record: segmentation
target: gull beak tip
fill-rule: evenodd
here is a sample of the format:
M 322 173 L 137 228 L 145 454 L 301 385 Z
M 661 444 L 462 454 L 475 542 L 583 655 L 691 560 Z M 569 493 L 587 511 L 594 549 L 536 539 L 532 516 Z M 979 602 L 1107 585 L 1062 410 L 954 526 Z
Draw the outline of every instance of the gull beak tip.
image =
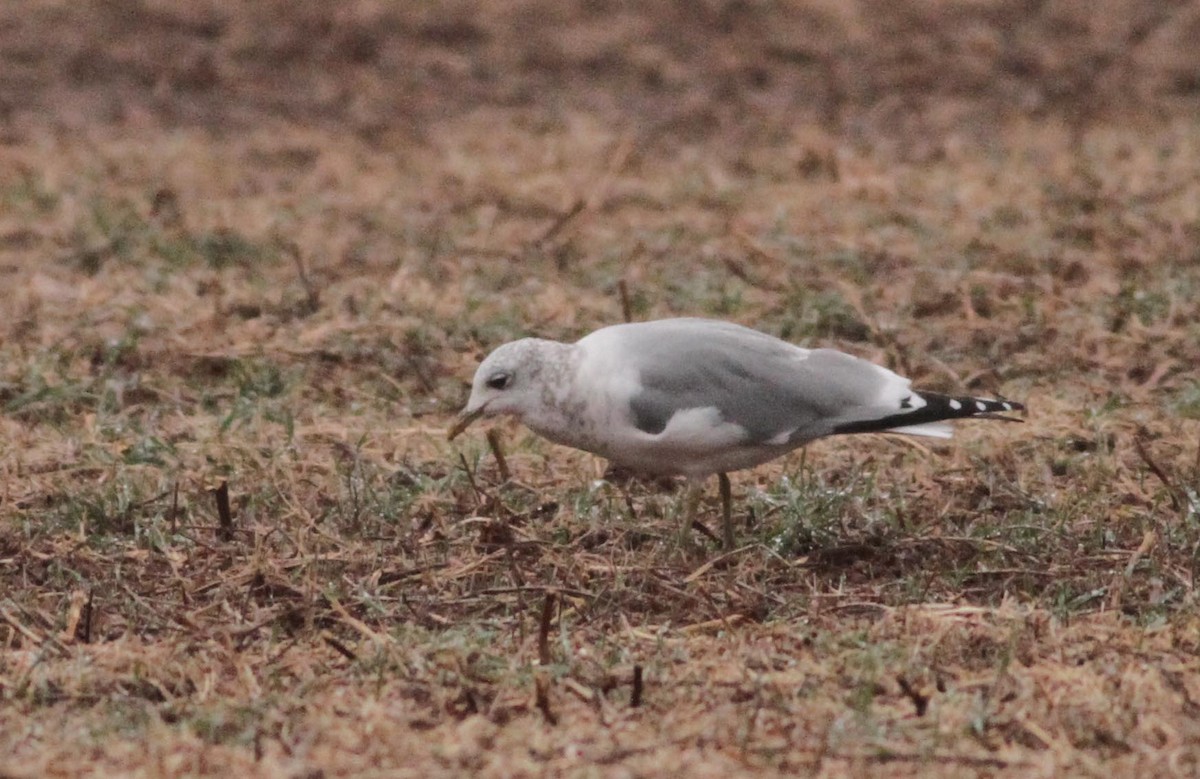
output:
M 447 440 L 452 441 L 468 428 L 469 426 L 483 414 L 483 407 L 470 412 L 464 411 L 458 416 L 447 432 Z

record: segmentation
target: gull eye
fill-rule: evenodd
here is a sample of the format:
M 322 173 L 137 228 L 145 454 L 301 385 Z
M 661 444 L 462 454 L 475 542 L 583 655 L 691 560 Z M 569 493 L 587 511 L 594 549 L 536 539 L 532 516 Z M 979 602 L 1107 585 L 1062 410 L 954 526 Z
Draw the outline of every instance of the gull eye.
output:
M 486 383 L 488 387 L 497 390 L 505 390 L 511 383 L 512 378 L 511 374 L 504 372 L 497 372 L 487 379 Z

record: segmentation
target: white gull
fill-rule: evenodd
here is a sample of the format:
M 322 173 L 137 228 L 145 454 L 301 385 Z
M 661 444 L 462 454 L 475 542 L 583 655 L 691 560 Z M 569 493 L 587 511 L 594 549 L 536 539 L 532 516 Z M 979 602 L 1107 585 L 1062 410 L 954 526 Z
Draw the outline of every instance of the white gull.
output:
M 689 527 L 699 500 L 699 485 L 709 475 L 719 475 L 724 512 L 724 543 L 729 548 L 733 543 L 728 472 L 756 466 L 827 435 L 884 431 L 949 439 L 952 433 L 948 420 L 1025 410 L 1016 402 L 913 391 L 909 380 L 881 366 L 832 349 L 806 349 L 746 327 L 715 320 L 684 318 L 615 325 L 598 330 L 572 344 L 529 337 L 498 346 L 476 370 L 468 403 L 448 435 L 452 440 L 480 416 L 511 415 L 548 440 L 597 454 L 626 469 L 657 476 L 683 475 L 694 485 L 684 516 Z

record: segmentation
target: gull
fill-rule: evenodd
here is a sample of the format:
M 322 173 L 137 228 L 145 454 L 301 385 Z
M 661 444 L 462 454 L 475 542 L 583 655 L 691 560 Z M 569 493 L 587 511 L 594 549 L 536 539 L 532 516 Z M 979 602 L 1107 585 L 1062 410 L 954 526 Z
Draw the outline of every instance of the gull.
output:
M 729 549 L 734 543 L 729 472 L 754 467 L 826 436 L 880 431 L 949 439 L 953 433 L 949 420 L 977 416 L 1013 420 L 1000 414 L 1025 410 L 1021 403 L 912 390 L 910 380 L 872 362 L 829 348 L 803 348 L 764 333 L 732 323 L 698 318 L 676 318 L 604 327 L 571 344 L 531 337 L 503 344 L 490 353 L 477 368 L 467 404 L 447 434 L 451 441 L 482 416 L 509 415 L 549 441 L 594 453 L 626 469 L 654 476 L 685 476 L 691 487 L 684 511 L 684 532 L 692 526 L 705 478 L 717 474 L 723 509 L 723 543 Z

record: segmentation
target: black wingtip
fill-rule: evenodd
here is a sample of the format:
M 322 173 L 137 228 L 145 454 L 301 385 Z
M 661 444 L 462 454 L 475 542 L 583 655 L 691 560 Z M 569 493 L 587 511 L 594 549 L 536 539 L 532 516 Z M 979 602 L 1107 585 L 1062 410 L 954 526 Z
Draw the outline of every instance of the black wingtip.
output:
M 1005 399 L 990 399 L 965 396 L 953 396 L 929 392 L 919 392 L 919 397 L 925 401 L 925 405 L 913 413 L 918 414 L 927 414 L 932 417 L 927 421 L 982 416 L 989 418 L 1001 418 L 997 415 L 1019 413 L 1023 416 L 1026 412 L 1026 405 Z
M 899 412 L 875 419 L 851 422 L 837 427 L 833 432 L 837 434 L 887 431 L 891 429 L 964 418 L 977 418 L 1016 422 L 1023 422 L 1022 418 L 1005 415 L 1016 413 L 1026 416 L 1026 406 L 1021 403 L 1007 400 L 979 398 L 967 396 L 952 396 L 929 392 L 918 392 L 901 400 Z M 924 405 L 919 405 L 919 401 L 924 401 Z

